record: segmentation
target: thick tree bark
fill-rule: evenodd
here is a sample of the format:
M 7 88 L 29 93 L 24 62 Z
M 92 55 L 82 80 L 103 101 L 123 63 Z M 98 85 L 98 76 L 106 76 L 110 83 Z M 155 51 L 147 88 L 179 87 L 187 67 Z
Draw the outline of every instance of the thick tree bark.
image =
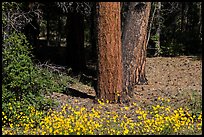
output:
M 120 6 L 120 2 L 98 2 L 97 5 L 96 14 L 97 12 L 97 33 L 98 55 L 98 71 L 97 94 L 97 98 L 103 101 L 109 100 L 110 102 L 115 103 L 119 102 L 120 100 L 120 95 L 122 91 L 122 61 L 121 56 L 122 52 L 121 45 L 121 27 Z
M 86 64 L 85 60 L 84 47 L 84 19 L 82 14 L 76 12 L 72 12 L 68 13 L 67 20 L 67 48 L 68 54 L 67 52 L 68 63 L 71 67 L 74 73 L 76 74 L 83 71 L 85 68 Z
M 149 16 L 151 7 L 151 3 L 149 2 L 130 2 L 129 5 L 129 9 L 128 13 L 122 38 L 123 60 L 123 79 L 124 81 L 123 86 L 123 90 L 130 94 L 136 84 L 147 84 L 147 80 L 145 74 L 146 53 L 146 49 L 147 29 Z

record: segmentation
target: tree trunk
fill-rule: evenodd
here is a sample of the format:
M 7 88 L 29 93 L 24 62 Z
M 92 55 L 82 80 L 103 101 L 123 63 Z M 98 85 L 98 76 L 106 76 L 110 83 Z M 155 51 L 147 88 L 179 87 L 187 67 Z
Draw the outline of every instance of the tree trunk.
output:
M 121 45 L 121 27 L 120 6 L 120 2 L 98 2 L 96 11 L 97 15 L 97 33 L 98 55 L 98 73 L 97 92 L 96 94 L 98 99 L 104 101 L 108 100 L 113 103 L 116 103 L 120 101 L 120 95 L 122 91 L 122 61 L 121 56 L 122 52 Z
M 181 27 L 180 25 L 181 29 L 181 32 L 183 32 L 184 24 L 184 14 L 185 6 L 185 2 L 182 2 L 181 5 Z
M 68 62 L 71 67 L 73 71 L 73 73 L 78 74 L 76 73 L 82 72 L 85 68 L 86 64 L 85 62 L 84 45 L 84 20 L 83 15 L 82 15 L 76 11 L 74 12 L 72 12 L 68 13 L 67 20 L 67 43 L 68 57 Z
M 96 51 L 97 53 L 96 44 L 96 36 L 95 38 L 96 34 L 95 35 L 96 31 L 96 14 L 95 16 L 96 12 L 96 2 L 92 2 L 91 12 L 90 21 L 90 29 L 91 43 L 91 47 L 92 51 L 91 52 L 91 56 L 94 62 L 97 61 L 97 55 Z
M 49 10 L 47 13 L 47 19 L 46 17 L 47 23 L 46 27 L 47 29 L 47 46 L 50 46 L 50 23 Z
M 26 36 L 29 42 L 32 46 L 37 47 L 38 45 L 37 46 L 37 41 L 40 31 L 40 27 L 37 20 L 39 19 L 35 16 L 37 15 L 31 14 L 31 17 L 30 15 L 31 22 L 30 22 L 24 26 L 24 29 L 22 30 L 23 32 Z M 34 3 L 32 2 L 25 2 L 25 8 L 23 10 L 27 13 L 28 13 L 32 10 L 31 7 L 32 7 Z
M 147 84 L 147 80 L 145 74 L 146 53 L 146 49 L 147 29 L 149 16 L 151 7 L 151 3 L 149 2 L 130 2 L 129 5 L 129 9 L 128 13 L 122 38 L 123 59 L 123 81 L 124 79 L 123 85 L 123 89 L 126 93 L 130 93 L 131 95 L 131 92 L 136 84 Z
M 151 16 L 149 17 L 150 18 L 148 23 L 149 25 L 148 25 L 148 29 L 147 29 L 147 40 L 146 40 L 147 42 L 146 42 L 146 46 L 148 50 L 149 40 L 151 36 L 152 25 L 153 25 L 153 22 L 155 17 L 155 14 L 157 9 L 156 4 L 157 2 L 152 2 L 152 4 L 151 5 L 154 6 L 154 8 L 152 14 L 148 16 Z M 151 50 L 152 50 L 152 47 Z M 150 17 L 151 17 L 151 18 Z
M 185 16 L 184 20 L 184 24 L 185 28 L 184 26 L 185 30 L 182 31 L 189 32 L 189 19 L 188 14 L 191 14 L 189 13 L 190 9 L 191 4 L 190 6 L 188 1 L 188 4 L 187 2 L 185 6 L 185 10 L 184 13 L 185 11 L 184 16 Z
M 156 37 L 157 35 L 156 48 L 155 55 L 153 56 L 159 56 L 161 51 L 160 40 L 161 26 L 161 13 L 160 15 L 161 7 L 161 2 L 158 2 L 157 14 L 158 28 L 157 26 Z
M 58 17 L 58 24 L 57 37 L 57 46 L 60 47 L 61 45 L 61 39 L 62 27 L 63 23 L 62 25 L 61 17 L 59 15 Z
M 199 35 L 201 44 L 202 46 L 202 2 L 199 2 L 198 6 L 199 5 L 198 9 L 199 7 L 199 24 L 198 22 L 199 28 Z

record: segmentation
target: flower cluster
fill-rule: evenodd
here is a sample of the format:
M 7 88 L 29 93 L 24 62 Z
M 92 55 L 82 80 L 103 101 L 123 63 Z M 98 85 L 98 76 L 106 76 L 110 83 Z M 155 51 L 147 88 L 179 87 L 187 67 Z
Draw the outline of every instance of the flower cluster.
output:
M 105 112 L 103 108 L 108 106 L 100 101 L 96 108 L 88 109 L 85 107 L 72 106 L 68 104 L 62 106 L 60 110 L 56 111 L 51 109 L 46 113 L 37 111 L 34 107 L 29 107 L 29 116 L 19 112 L 19 123 L 13 124 L 11 120 L 9 126 L 2 126 L 2 134 L 19 134 L 42 135 L 101 135 L 108 134 L 112 135 L 143 134 L 185 134 L 185 130 L 192 133 L 197 132 L 201 132 L 202 122 L 202 112 L 198 115 L 191 114 L 187 108 L 180 108 L 174 109 L 169 106 L 165 106 L 165 103 L 151 106 L 149 110 L 142 108 L 135 103 L 130 106 L 121 107 L 121 112 L 129 111 L 131 106 L 135 107 L 134 114 L 130 116 L 125 113 L 119 113 L 116 111 L 106 109 Z M 3 111 L 2 114 L 2 122 L 8 118 Z M 164 99 L 158 98 L 161 100 L 164 102 Z M 167 100 L 168 103 L 171 100 Z

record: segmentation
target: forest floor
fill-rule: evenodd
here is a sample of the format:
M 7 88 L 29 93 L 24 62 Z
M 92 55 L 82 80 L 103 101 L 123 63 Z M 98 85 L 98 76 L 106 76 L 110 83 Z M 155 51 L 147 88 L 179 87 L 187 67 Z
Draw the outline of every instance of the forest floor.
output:
M 183 56 L 179 57 L 159 57 L 147 58 L 146 67 L 146 76 L 148 80 L 148 85 L 136 85 L 133 96 L 129 105 L 130 109 L 124 112 L 119 112 L 121 111 L 120 107 L 124 107 L 128 104 L 106 104 L 105 110 L 114 111 L 121 113 L 125 113 L 130 116 L 134 113 L 134 107 L 131 103 L 135 102 L 136 103 L 143 107 L 157 104 L 158 97 L 166 99 L 170 99 L 172 106 L 176 108 L 187 106 L 192 107 L 192 109 L 202 109 L 202 59 L 197 59 L 196 57 Z M 54 100 L 58 101 L 61 104 L 57 107 L 60 108 L 61 105 L 69 104 L 72 106 L 85 106 L 87 109 L 99 106 L 92 101 L 95 96 L 95 92 L 93 87 L 80 83 L 75 83 L 68 86 L 69 90 L 69 94 L 58 93 L 54 92 L 51 97 Z

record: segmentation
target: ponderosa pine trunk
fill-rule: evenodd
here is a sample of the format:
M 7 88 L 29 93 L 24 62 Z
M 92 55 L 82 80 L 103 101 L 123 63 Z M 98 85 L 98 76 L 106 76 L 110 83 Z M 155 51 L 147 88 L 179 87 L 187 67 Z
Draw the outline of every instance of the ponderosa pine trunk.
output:
M 146 46 L 147 30 L 148 22 L 151 6 L 151 2 L 130 2 L 129 5 L 129 9 L 127 15 L 125 24 L 122 37 L 123 68 L 123 81 L 124 79 L 123 86 L 123 90 L 127 93 L 131 94 L 136 84 L 147 84 L 147 80 L 145 74 L 146 53 Z
M 113 103 L 116 103 L 120 101 L 120 95 L 122 91 L 122 62 L 121 57 L 122 53 L 121 44 L 121 27 L 120 2 L 97 2 L 96 6 L 97 22 L 97 42 L 98 48 L 97 46 L 98 56 L 98 73 L 97 90 L 96 94 L 98 99 L 104 101 L 108 100 L 109 101 Z

